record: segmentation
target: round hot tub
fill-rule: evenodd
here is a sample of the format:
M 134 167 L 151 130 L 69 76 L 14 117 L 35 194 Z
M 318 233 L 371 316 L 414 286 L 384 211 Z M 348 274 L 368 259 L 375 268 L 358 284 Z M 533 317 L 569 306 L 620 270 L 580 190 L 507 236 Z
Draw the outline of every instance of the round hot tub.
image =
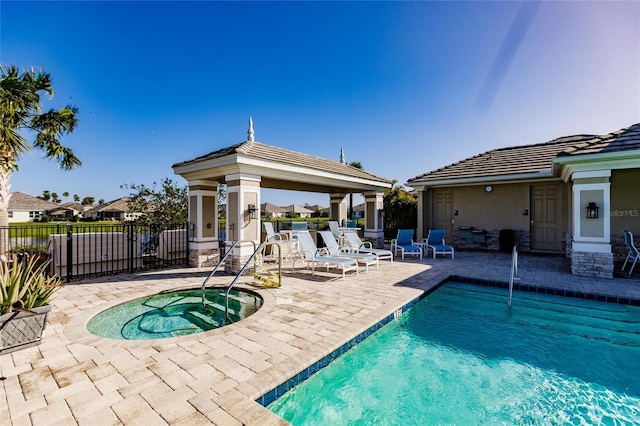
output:
M 87 324 L 88 331 L 100 337 L 129 340 L 146 340 L 181 336 L 208 331 L 239 321 L 255 313 L 263 305 L 263 299 L 257 294 L 247 290 L 233 289 L 226 298 L 224 289 L 193 289 L 165 292 L 119 304 L 96 315 Z

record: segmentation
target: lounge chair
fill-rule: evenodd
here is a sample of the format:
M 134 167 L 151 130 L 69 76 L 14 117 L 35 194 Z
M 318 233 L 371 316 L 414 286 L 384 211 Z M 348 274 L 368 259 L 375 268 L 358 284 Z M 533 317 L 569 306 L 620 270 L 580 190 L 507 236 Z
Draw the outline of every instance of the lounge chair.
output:
M 266 236 L 265 241 L 270 242 L 280 241 L 287 240 L 289 239 L 287 234 L 283 233 L 275 233 L 273 226 L 273 223 L 269 222 L 263 222 L 263 227 L 266 234 Z
M 427 238 L 423 240 L 426 244 L 427 254 L 428 255 L 429 250 L 433 250 L 433 259 L 436 259 L 436 254 L 446 255 L 450 255 L 453 261 L 454 257 L 454 248 L 446 244 L 444 239 L 445 229 L 437 229 L 431 230 L 430 228 L 429 233 Z
M 402 259 L 404 259 L 405 254 L 410 255 L 415 255 L 422 259 L 422 248 L 414 244 L 413 237 L 413 229 L 398 229 L 397 238 L 391 241 L 391 250 L 397 255 L 400 250 Z
M 280 250 L 283 260 L 290 261 L 294 257 L 298 255 L 297 242 L 290 239 L 288 233 L 275 233 L 272 222 L 263 222 L 263 227 L 266 234 L 265 242 L 277 243 L 280 247 Z M 264 256 L 267 259 L 273 260 L 275 254 L 272 250 L 268 256 Z
M 301 247 L 302 256 L 301 259 L 312 266 L 312 275 L 315 275 L 315 265 L 319 263 L 327 267 L 327 271 L 331 265 L 334 265 L 342 270 L 343 281 L 345 278 L 345 273 L 349 271 L 353 271 L 355 270 L 358 275 L 358 262 L 352 258 L 339 257 L 326 255 L 322 254 L 323 252 L 317 249 L 316 245 L 308 231 L 302 231 L 297 233 L 298 241 Z M 292 271 L 294 270 L 296 259 L 293 260 Z
M 331 232 L 338 241 L 342 234 L 339 228 L 339 223 L 336 221 L 329 221 L 328 224 Z
M 628 261 L 633 260 L 633 263 L 630 268 L 628 275 L 631 275 L 634 268 L 637 262 L 640 257 L 640 253 L 634 244 L 633 235 L 630 231 L 624 231 L 625 243 L 629 251 L 622 267 L 623 272 Z
M 345 233 L 343 238 L 349 245 L 353 249 L 360 253 L 368 253 L 373 254 L 377 256 L 378 260 L 384 259 L 388 259 L 393 263 L 393 252 L 389 250 L 383 249 L 378 249 L 372 248 L 371 242 L 367 241 L 362 241 L 359 236 L 355 233 Z
M 373 254 L 358 253 L 354 251 L 350 251 L 350 247 L 340 247 L 330 231 L 318 231 L 324 241 L 328 254 L 332 256 L 350 258 L 354 259 L 362 263 L 364 263 L 367 274 L 369 265 L 375 265 L 378 269 L 378 258 Z

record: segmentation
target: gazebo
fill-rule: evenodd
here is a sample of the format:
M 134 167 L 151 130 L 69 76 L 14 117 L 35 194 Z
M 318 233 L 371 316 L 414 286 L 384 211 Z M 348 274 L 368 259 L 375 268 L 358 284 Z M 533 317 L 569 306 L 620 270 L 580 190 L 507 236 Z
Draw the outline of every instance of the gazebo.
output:
M 190 251 L 190 265 L 203 266 L 219 248 L 218 227 L 218 183 L 226 184 L 227 197 L 226 214 L 226 231 L 227 239 L 259 242 L 261 238 L 260 216 L 261 188 L 303 191 L 328 194 L 330 205 L 329 213 L 331 219 L 341 222 L 347 217 L 347 196 L 352 193 L 363 193 L 365 201 L 365 216 L 364 237 L 377 246 L 382 246 L 384 238 L 382 216 L 384 191 L 392 186 L 391 181 L 346 164 L 343 156 L 340 162 L 317 157 L 261 143 L 254 139 L 253 121 L 250 117 L 247 140 L 172 166 L 174 173 L 187 180 L 189 193 Z M 246 248 L 239 248 L 231 256 L 236 258 L 233 264 L 240 264 L 251 255 Z

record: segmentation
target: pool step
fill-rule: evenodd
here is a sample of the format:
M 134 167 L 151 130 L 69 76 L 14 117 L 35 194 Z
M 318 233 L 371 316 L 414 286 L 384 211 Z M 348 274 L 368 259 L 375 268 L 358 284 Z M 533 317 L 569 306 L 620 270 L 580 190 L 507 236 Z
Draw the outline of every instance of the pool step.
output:
M 223 326 L 226 323 L 222 317 L 225 315 L 221 312 L 216 312 L 214 313 L 220 315 L 220 318 L 214 317 L 206 312 L 202 312 L 198 310 L 190 310 L 186 314 L 198 321 L 213 327 L 216 328 Z

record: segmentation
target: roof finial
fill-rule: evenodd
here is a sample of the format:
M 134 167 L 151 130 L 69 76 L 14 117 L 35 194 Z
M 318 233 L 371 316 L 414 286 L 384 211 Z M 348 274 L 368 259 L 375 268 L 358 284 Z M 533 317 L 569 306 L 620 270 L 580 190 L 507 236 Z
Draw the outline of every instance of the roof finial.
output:
M 254 141 L 254 134 L 252 118 L 250 115 L 249 121 L 249 125 L 247 141 L 251 141 L 250 142 Z
M 345 156 L 343 147 L 341 147 L 340 162 L 340 163 L 345 164 L 346 164 Z

